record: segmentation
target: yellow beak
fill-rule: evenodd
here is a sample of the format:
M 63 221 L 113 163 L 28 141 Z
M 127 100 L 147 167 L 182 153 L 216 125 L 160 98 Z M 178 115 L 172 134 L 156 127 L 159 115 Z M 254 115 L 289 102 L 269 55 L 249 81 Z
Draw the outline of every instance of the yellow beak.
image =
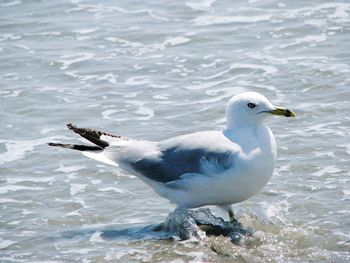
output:
M 270 111 L 271 114 L 275 115 L 279 115 L 287 117 L 296 117 L 296 114 L 292 111 L 288 109 L 280 107 L 276 107 L 275 109 Z

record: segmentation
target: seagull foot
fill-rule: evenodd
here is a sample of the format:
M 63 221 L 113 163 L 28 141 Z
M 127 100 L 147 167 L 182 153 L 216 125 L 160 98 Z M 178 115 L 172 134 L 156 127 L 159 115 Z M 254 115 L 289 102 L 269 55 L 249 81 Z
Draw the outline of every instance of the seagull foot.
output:
M 239 227 L 243 227 L 243 225 L 234 217 L 230 217 L 229 219 L 229 223 L 231 223 Z
M 185 240 L 194 238 L 195 239 L 203 240 L 208 235 L 221 236 L 229 237 L 234 244 L 238 243 L 245 237 L 251 237 L 253 233 L 253 230 L 243 228 L 242 224 L 240 223 L 234 218 L 230 222 L 226 221 L 219 217 L 214 216 L 209 209 L 190 210 L 185 208 L 177 208 L 174 212 L 170 213 L 165 222 L 158 227 L 157 230 L 169 231 L 174 232 L 179 236 L 181 240 Z

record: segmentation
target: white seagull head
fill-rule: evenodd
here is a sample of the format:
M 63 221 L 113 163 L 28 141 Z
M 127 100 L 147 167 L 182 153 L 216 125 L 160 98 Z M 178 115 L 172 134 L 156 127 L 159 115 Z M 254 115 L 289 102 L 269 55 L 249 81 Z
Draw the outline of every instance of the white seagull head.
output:
M 296 117 L 295 113 L 288 109 L 280 107 L 274 106 L 266 97 L 259 93 L 255 92 L 244 92 L 239 94 L 238 94 L 231 98 L 227 106 L 226 112 L 227 124 L 228 129 L 234 129 L 238 125 L 254 125 L 260 123 L 269 116 L 274 115 L 278 115 L 288 117 Z

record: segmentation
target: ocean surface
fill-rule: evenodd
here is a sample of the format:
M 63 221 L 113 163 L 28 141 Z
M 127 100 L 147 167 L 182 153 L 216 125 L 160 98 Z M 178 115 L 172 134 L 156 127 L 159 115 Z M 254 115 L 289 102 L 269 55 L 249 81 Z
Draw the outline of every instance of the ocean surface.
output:
M 303 262 L 350 262 L 350 1 L 242 0 L 167 1 L 161 0 L 140 1 L 54 0 L 0 0 L 0 262 Z M 93 161 L 74 151 L 47 147 L 46 142 L 81 142 L 80 138 L 65 127 L 70 121 L 82 127 L 90 127 L 134 138 L 158 140 L 201 130 L 219 130 L 225 127 L 225 106 L 230 97 L 242 91 L 257 91 L 268 97 L 273 103 L 295 110 L 297 119 L 272 117 L 268 122 L 275 135 L 278 146 L 278 159 L 273 177 L 261 193 L 242 203 L 234 205 L 234 211 L 243 225 L 255 227 L 256 233 L 250 242 L 238 246 L 221 237 L 212 237 L 202 242 L 187 241 L 183 242 L 167 239 L 167 233 L 153 233 L 149 227 L 163 221 L 174 206 L 158 196 L 136 177 L 121 170 Z M 215 215 L 226 217 L 226 213 L 212 206 Z

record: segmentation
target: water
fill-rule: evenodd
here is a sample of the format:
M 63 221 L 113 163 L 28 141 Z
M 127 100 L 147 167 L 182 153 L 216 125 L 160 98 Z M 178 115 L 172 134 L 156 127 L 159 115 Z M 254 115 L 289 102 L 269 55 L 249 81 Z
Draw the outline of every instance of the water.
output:
M 183 262 L 230 262 L 234 261 L 257 262 L 348 262 L 350 258 L 350 179 L 349 175 L 350 81 L 350 3 L 346 1 L 227 1 L 206 0 L 202 1 L 83 1 L 77 0 L 61 1 L 2 0 L 0 4 L 0 85 L 1 106 L 0 143 L 0 262 Z M 211 238 L 202 243 L 168 241 L 149 230 L 149 226 L 163 221 L 173 207 L 134 176 L 87 159 L 75 152 L 50 148 L 45 143 L 49 141 L 78 142 L 78 138 L 64 127 L 69 121 L 83 127 L 92 127 L 131 137 L 158 140 L 185 133 L 208 129 L 215 130 L 225 127 L 224 113 L 226 101 L 234 94 L 248 90 L 263 93 L 277 105 L 287 106 L 296 111 L 297 119 L 275 118 L 268 121 L 277 139 L 279 156 L 273 178 L 260 194 L 233 208 L 244 225 L 253 226 L 257 231 L 253 240 L 244 246 L 233 246 L 221 238 Z M 213 208 L 215 214 L 225 216 L 223 212 Z

